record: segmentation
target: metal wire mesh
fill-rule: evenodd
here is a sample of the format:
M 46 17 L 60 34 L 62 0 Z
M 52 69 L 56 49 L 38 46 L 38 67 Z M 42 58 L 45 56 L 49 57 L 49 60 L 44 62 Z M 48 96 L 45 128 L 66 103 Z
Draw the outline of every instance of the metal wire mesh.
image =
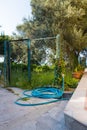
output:
M 27 63 L 27 43 L 24 41 L 16 41 L 14 42 L 10 42 L 10 47 L 11 51 L 10 49 L 11 53 L 11 61 L 12 61 L 18 64 L 23 63 Z
M 31 40 L 31 51 L 32 55 L 31 59 L 33 63 L 40 65 L 46 65 L 44 64 L 51 65 L 53 62 L 54 57 L 55 59 L 56 51 L 56 41 L 55 37 L 51 38 L 44 38 Z
M 39 86 L 51 85 L 53 84 L 54 76 L 54 63 L 56 52 L 56 38 L 54 37 L 50 37 L 52 38 L 45 38 L 35 39 L 31 40 L 31 66 L 32 82 L 32 87 L 35 83 L 36 88 L 37 86 L 41 87 Z
M 24 40 L 18 40 L 10 41 L 8 45 L 9 45 L 8 48 L 9 50 L 7 51 L 8 57 L 6 61 L 7 61 L 8 71 L 5 73 L 10 73 L 8 74 L 7 74 L 9 78 L 7 79 L 10 81 L 10 85 L 24 88 L 34 88 L 38 86 L 52 85 L 54 78 L 54 65 L 56 53 L 56 37 L 52 37 L 50 38 L 44 38 L 36 39 L 28 40 L 30 39 Z
M 10 65 L 11 71 L 10 75 L 11 79 L 10 78 L 11 82 L 11 86 L 18 86 L 19 87 L 21 82 L 23 78 L 24 77 L 28 79 L 28 52 L 27 41 L 26 40 L 20 41 L 21 40 L 18 41 L 14 41 L 10 42 Z

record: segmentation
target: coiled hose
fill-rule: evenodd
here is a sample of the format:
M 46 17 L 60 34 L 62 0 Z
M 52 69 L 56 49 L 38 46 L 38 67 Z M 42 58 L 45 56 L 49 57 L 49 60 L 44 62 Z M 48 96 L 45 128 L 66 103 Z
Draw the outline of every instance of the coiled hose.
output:
M 68 100 L 66 98 L 62 98 L 63 94 L 63 91 L 59 89 L 52 87 L 42 87 L 35 89 L 31 91 L 27 90 L 24 91 L 23 94 L 25 97 L 26 98 L 33 98 L 31 97 L 46 99 L 51 99 L 48 101 L 37 103 L 24 103 L 20 102 L 24 99 L 24 97 L 17 99 L 15 103 L 18 105 L 25 106 L 34 106 L 47 104 L 59 101 L 64 100 Z

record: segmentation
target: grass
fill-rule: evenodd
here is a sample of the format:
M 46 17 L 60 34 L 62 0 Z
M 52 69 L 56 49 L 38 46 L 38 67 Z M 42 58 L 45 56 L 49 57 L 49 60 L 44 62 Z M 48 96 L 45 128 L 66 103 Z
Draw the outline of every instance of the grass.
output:
M 14 72 L 16 71 L 12 71 L 11 80 L 10 86 L 13 86 L 18 87 L 24 89 L 33 89 L 41 86 L 48 85 L 52 85 L 54 78 L 54 72 L 53 71 L 41 72 L 40 73 L 32 72 L 32 75 L 31 82 L 29 82 L 28 78 L 27 74 L 28 76 L 27 72 L 21 72 L 20 70 L 18 71 Z
M 31 99 L 27 97 L 26 97 L 25 97 L 20 100 L 25 101 L 27 101 Z
M 31 75 L 32 79 L 31 77 L 31 83 L 28 79 L 28 74 L 25 70 L 23 73 L 20 69 L 18 70 L 12 70 L 11 77 L 11 81 L 10 86 L 16 87 L 24 89 L 29 89 L 29 90 L 39 87 L 48 85 L 52 85 L 54 80 L 54 72 L 55 71 L 51 70 L 44 72 L 32 72 L 32 77 Z M 77 86 L 78 80 L 77 80 L 73 78 L 72 79 L 72 75 L 71 72 L 67 71 L 69 72 L 66 71 L 65 78 L 65 90 L 70 90 L 71 88 L 75 88 Z

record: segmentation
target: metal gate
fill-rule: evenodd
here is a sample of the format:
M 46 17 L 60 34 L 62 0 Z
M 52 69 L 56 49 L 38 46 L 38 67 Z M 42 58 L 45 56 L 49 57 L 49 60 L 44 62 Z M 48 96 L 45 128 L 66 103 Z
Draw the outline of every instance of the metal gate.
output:
M 54 79 L 54 71 L 55 59 L 58 58 L 59 58 L 60 52 L 59 40 L 59 36 L 55 37 L 51 37 L 35 39 L 29 40 L 31 39 L 22 39 L 9 41 L 5 41 L 4 44 L 4 80 L 6 85 L 21 87 L 25 89 L 26 88 L 34 88 L 38 86 L 42 86 L 52 84 Z
M 4 80 L 6 85 L 8 85 L 15 86 L 15 84 L 14 82 L 16 82 L 16 80 L 20 80 L 20 76 L 23 75 L 23 72 L 24 74 L 26 70 L 27 79 L 30 80 L 31 76 L 30 69 L 30 40 L 28 39 L 21 39 L 19 40 L 5 41 L 4 44 Z M 18 86 L 17 84 L 16 87 L 17 86 Z M 20 72 L 20 75 L 19 74 Z

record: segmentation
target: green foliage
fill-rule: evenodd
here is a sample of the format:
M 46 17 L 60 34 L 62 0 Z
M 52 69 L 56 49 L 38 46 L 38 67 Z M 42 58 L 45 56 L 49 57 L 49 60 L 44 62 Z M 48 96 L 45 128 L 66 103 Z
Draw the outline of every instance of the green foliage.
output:
M 23 72 L 23 73 L 19 70 L 20 71 L 16 71 L 16 76 L 15 74 L 15 70 L 13 70 L 11 78 L 11 82 L 10 86 L 13 86 L 18 87 L 24 89 L 31 89 L 42 86 L 47 85 L 52 85 L 53 80 L 54 76 L 53 71 L 49 72 L 50 71 L 46 72 L 36 73 L 37 72 L 32 72 L 32 75 L 31 82 L 29 82 L 28 77 L 26 72 Z
M 36 64 L 32 64 L 31 66 L 31 70 L 34 71 L 36 69 L 37 65 Z
M 28 89 L 28 85 L 30 84 L 28 80 L 28 78 L 27 74 L 28 76 L 27 72 L 22 72 L 21 69 L 15 70 L 16 69 L 12 69 L 11 77 L 11 81 L 10 86 L 13 86 L 18 87 L 24 89 Z
M 78 84 L 79 80 L 74 78 L 72 78 L 72 74 L 69 70 L 68 73 L 67 71 L 64 77 L 65 79 L 65 90 L 69 90 L 71 88 L 76 88 Z
M 29 97 L 25 97 L 20 100 L 25 101 L 27 101 L 31 99 Z
M 48 85 L 52 85 L 54 78 L 54 72 L 52 71 L 47 71 L 49 72 L 36 73 L 34 72 L 32 75 L 31 83 L 32 87 L 38 87 Z
M 43 73 L 44 72 L 46 72 L 50 70 L 50 67 L 46 65 L 42 66 Z
M 24 42 L 20 42 L 19 40 L 19 42 L 17 41 L 15 42 L 14 42 L 10 44 L 11 48 L 10 47 L 11 51 L 11 60 L 13 61 L 17 61 L 15 62 L 20 63 L 20 61 L 23 63 L 27 64 L 27 58 L 28 60 L 27 56 L 28 58 L 27 54 L 28 56 L 27 49 L 27 44 L 24 40 Z
M 42 72 L 42 66 L 38 66 L 33 70 L 36 72 Z
M 78 80 L 77 79 L 68 77 L 68 78 L 65 79 L 65 88 L 76 88 L 78 84 Z
M 23 70 L 23 71 L 28 69 L 27 65 L 22 63 L 18 63 L 20 64 L 13 62 L 12 61 L 11 68 L 11 69 L 16 70 L 21 70 L 19 69 Z
M 84 67 L 79 64 L 78 65 L 75 69 L 74 71 L 76 72 L 79 71 L 84 71 Z
M 40 72 L 45 72 L 50 70 L 51 68 L 49 66 L 45 65 L 41 66 L 36 66 L 33 68 L 33 72 L 34 71 L 39 73 Z
M 19 32 L 23 32 L 19 34 L 23 34 L 22 36 L 30 37 L 31 39 L 34 38 L 46 37 L 51 36 L 55 36 L 58 34 L 62 35 L 61 36 L 61 41 L 63 56 L 66 57 L 64 56 L 69 57 L 66 59 L 70 62 L 70 66 L 73 67 L 74 65 L 73 66 L 74 62 L 76 67 L 77 63 L 77 59 L 80 51 L 82 51 L 87 45 L 87 8 L 86 3 L 87 5 L 87 0 L 82 0 L 84 1 L 78 0 L 63 0 L 65 1 L 59 0 L 38 0 L 31 0 L 32 14 L 32 19 L 24 19 L 24 23 L 22 25 L 18 25 L 17 28 L 17 29 Z
M 41 71 L 38 72 L 32 71 L 32 74 L 31 81 L 28 80 L 28 73 L 27 71 L 23 71 L 20 69 L 15 68 L 18 67 L 20 68 L 20 65 L 17 66 L 17 65 L 12 69 L 11 78 L 11 82 L 10 86 L 13 86 L 18 87 L 24 89 L 30 89 L 30 90 L 38 87 L 45 86 L 49 85 L 54 86 L 56 87 L 54 83 L 55 78 L 54 71 L 53 67 L 54 69 L 53 65 L 52 68 L 48 69 L 47 68 L 46 64 L 45 66 L 46 68 L 42 70 L 42 69 L 44 67 L 39 68 L 41 69 Z M 65 82 L 65 90 L 69 90 L 71 88 L 75 88 L 77 86 L 78 80 L 77 80 L 73 78 L 72 79 L 72 75 L 70 71 L 66 71 L 65 74 L 64 78 Z M 59 77 L 59 79 L 58 78 L 57 76 L 57 80 L 61 80 L 60 81 L 60 88 L 61 86 L 62 77 Z M 58 83 L 57 86 L 58 88 Z

